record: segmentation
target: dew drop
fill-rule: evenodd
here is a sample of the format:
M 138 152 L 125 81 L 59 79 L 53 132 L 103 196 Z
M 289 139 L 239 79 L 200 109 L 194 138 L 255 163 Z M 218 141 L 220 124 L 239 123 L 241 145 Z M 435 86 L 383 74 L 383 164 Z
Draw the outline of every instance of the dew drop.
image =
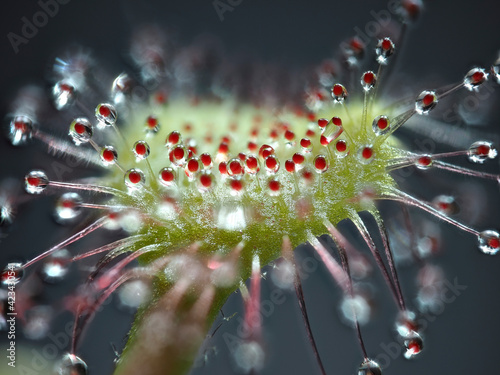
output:
M 469 161 L 476 163 L 482 164 L 488 159 L 494 159 L 498 153 L 496 149 L 492 143 L 484 141 L 477 141 L 472 144 L 469 148 L 467 154 Z
M 18 283 L 22 279 L 24 275 L 24 268 L 23 264 L 19 262 L 10 263 L 6 266 L 2 272 L 1 277 L 1 281 L 2 285 L 14 285 Z
M 70 125 L 69 134 L 73 141 L 77 146 L 83 143 L 89 142 L 92 137 L 93 133 L 93 129 L 91 124 L 88 119 L 82 117 L 74 119 Z
M 369 91 L 375 86 L 377 79 L 376 74 L 372 71 L 366 71 L 362 76 L 360 81 L 362 86 L 365 91 Z
M 82 359 L 75 355 L 70 353 L 66 353 L 58 363 L 56 364 L 55 369 L 57 375 L 88 375 L 88 369 L 86 363 Z
M 415 105 L 415 110 L 418 114 L 423 115 L 427 114 L 435 107 L 438 102 L 438 97 L 434 91 L 423 90 L 419 95 L 416 100 Z
M 130 94 L 132 90 L 132 86 L 133 82 L 127 73 L 122 73 L 113 81 L 111 89 L 111 95 L 115 104 L 120 104 L 125 102 L 127 98 Z
M 335 103 L 343 103 L 348 95 L 348 93 L 345 87 L 341 84 L 334 84 L 331 89 L 331 96 Z
M 125 183 L 128 188 L 135 189 L 141 188 L 144 184 L 145 182 L 145 178 L 144 173 L 140 170 L 135 168 L 131 168 L 133 169 L 130 169 L 125 173 L 124 180 Z
M 135 142 L 135 143 L 132 150 L 136 158 L 136 161 L 138 161 L 146 159 L 150 154 L 150 147 L 148 143 L 140 140 L 140 141 Z
M 160 170 L 159 175 L 158 177 L 161 184 L 167 187 L 170 187 L 175 185 L 176 174 L 174 169 L 170 167 L 165 167 Z
M 320 174 L 324 173 L 328 170 L 329 166 L 326 156 L 322 155 L 317 155 L 314 160 L 313 163 L 314 167 L 316 172 Z
M 468 72 L 464 78 L 464 86 L 470 91 L 477 91 L 479 86 L 482 84 L 487 80 L 488 76 L 484 69 L 480 68 L 473 68 Z
M 145 129 L 146 133 L 151 135 L 155 134 L 159 131 L 160 127 L 160 125 L 157 117 L 152 115 L 151 115 L 147 117 L 145 123 Z
M 379 41 L 375 49 L 376 55 L 376 59 L 378 63 L 382 65 L 386 65 L 387 63 L 388 57 L 389 57 L 393 54 L 395 49 L 395 45 L 394 44 L 390 38 L 384 38 L 380 40 Z
M 495 255 L 499 252 L 500 248 L 500 235 L 497 231 L 491 230 L 486 230 L 481 232 L 478 236 L 479 248 L 483 253 L 490 255 Z
M 372 124 L 372 128 L 375 134 L 378 136 L 386 134 L 390 131 L 391 127 L 390 126 L 390 121 L 387 116 L 381 115 L 382 116 L 377 116 L 374 120 Z
M 199 158 L 197 157 L 192 157 L 190 158 L 189 158 L 185 166 L 185 172 L 187 176 L 191 179 L 194 179 L 197 174 L 199 173 L 202 168 L 202 164 Z
M 117 119 L 117 112 L 115 108 L 110 104 L 106 103 L 102 103 L 97 106 L 95 111 L 95 115 L 98 121 L 103 124 L 109 126 L 111 126 L 115 124 Z
M 266 172 L 270 175 L 277 173 L 280 167 L 280 163 L 278 158 L 274 155 L 269 155 L 271 156 L 266 157 L 264 161 L 264 164 Z
M 300 140 L 300 144 L 301 148 L 304 153 L 311 153 L 313 149 L 313 145 L 310 139 L 305 137 Z
M 382 375 L 382 371 L 380 367 L 377 362 L 374 361 L 369 359 L 366 359 L 360 366 L 358 370 L 358 375 Z
M 374 158 L 375 153 L 372 146 L 370 145 L 367 145 L 360 147 L 358 151 L 358 158 L 362 164 L 368 164 L 372 162 Z
M 25 177 L 25 191 L 30 194 L 41 194 L 49 184 L 49 180 L 47 176 L 43 171 L 39 170 L 35 170 L 28 173 Z
M 82 199 L 80 195 L 74 192 L 65 193 L 57 200 L 55 208 L 55 218 L 58 223 L 63 224 L 70 222 L 79 216 L 81 212 L 81 207 L 79 206 L 82 202 Z
M 234 159 L 230 159 L 227 163 L 227 174 L 230 176 L 234 178 L 239 178 L 243 177 L 244 169 L 242 161 L 238 158 L 232 158 Z
M 40 270 L 40 274 L 43 280 L 48 283 L 53 284 L 61 282 L 68 273 L 71 256 L 67 249 L 62 249 L 54 253 L 44 260 L 43 264 Z
M 34 128 L 32 120 L 26 116 L 15 116 L 11 121 L 9 126 L 8 137 L 12 145 L 17 146 L 23 145 L 27 143 L 32 137 Z
M 260 168 L 260 164 L 258 158 L 254 155 L 248 155 L 244 163 L 245 165 L 245 172 L 251 175 L 255 175 L 259 172 Z
M 74 103 L 76 96 L 76 90 L 73 84 L 67 81 L 63 80 L 58 82 L 53 86 L 52 93 L 53 101 L 54 105 L 57 110 L 64 110 L 70 107 Z
M 172 164 L 176 167 L 181 167 L 185 165 L 187 160 L 188 154 L 187 150 L 186 149 L 184 145 L 178 144 L 170 151 L 169 155 L 169 159 Z
M 429 155 L 423 155 L 421 156 L 420 156 L 416 159 L 415 164 L 417 168 L 422 170 L 426 170 L 432 167 L 433 161 L 431 156 Z
M 203 193 L 209 191 L 213 188 L 214 184 L 214 177 L 211 172 L 207 170 L 203 170 L 200 174 L 198 180 L 198 190 Z
M 101 162 L 102 162 L 104 166 L 109 166 L 115 164 L 118 157 L 118 153 L 117 152 L 113 146 L 106 146 L 102 147 L 100 152 Z
M 171 131 L 173 132 L 169 133 L 166 139 L 165 143 L 166 147 L 167 147 L 170 149 L 178 145 L 182 142 L 182 138 L 180 132 L 176 131 Z

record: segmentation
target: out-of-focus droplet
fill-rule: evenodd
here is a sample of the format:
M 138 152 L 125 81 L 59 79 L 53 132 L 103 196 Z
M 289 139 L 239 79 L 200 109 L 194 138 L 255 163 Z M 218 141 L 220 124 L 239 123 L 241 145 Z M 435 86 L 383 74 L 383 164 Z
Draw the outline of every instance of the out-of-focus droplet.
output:
M 53 284 L 57 283 L 63 280 L 66 275 L 67 275 L 69 268 L 71 257 L 70 252 L 66 249 L 62 249 L 52 254 L 43 261 L 43 264 L 40 270 L 40 274 L 43 280 L 48 283 Z
M 438 195 L 433 199 L 432 204 L 437 210 L 447 215 L 452 215 L 458 213 L 459 209 L 454 197 L 449 195 Z
M 352 326 L 356 318 L 359 324 L 362 325 L 368 323 L 371 317 L 372 311 L 371 307 L 367 299 L 363 295 L 359 294 L 355 294 L 354 296 L 345 296 L 342 301 L 340 305 L 341 319 L 348 325 Z
M 54 105 L 57 110 L 64 110 L 70 107 L 74 102 L 77 94 L 75 86 L 71 83 L 67 81 L 63 80 L 58 82 L 53 86 L 52 93 L 53 101 Z
M 32 138 L 34 127 L 33 122 L 28 116 L 20 115 L 13 118 L 10 123 L 8 133 L 8 137 L 13 146 L 18 146 L 23 145 L 27 143 Z
M 409 310 L 405 310 L 400 312 L 396 320 L 395 327 L 396 331 L 399 336 L 403 338 L 407 338 L 411 336 L 413 332 L 417 332 L 419 328 L 416 318 L 417 318 L 415 313 Z
M 117 119 L 117 112 L 115 108 L 111 104 L 105 103 L 101 103 L 96 107 L 95 111 L 95 115 L 98 121 L 103 124 L 106 125 L 110 126 L 115 124 Z
M 82 198 L 78 193 L 72 192 L 65 193 L 57 200 L 55 208 L 55 218 L 57 222 L 61 224 L 65 224 L 72 221 L 80 215 L 81 211 L 80 205 L 82 202 Z
M 498 153 L 496 149 L 492 143 L 484 141 L 477 141 L 472 144 L 469 148 L 467 154 L 469 161 L 476 163 L 482 164 L 488 159 L 494 159 Z
M 347 97 L 348 93 L 345 87 L 341 84 L 334 84 L 331 89 L 331 96 L 335 103 L 343 103 Z
M 22 279 L 24 275 L 24 267 L 22 263 L 19 262 L 15 263 L 9 263 L 3 270 L 1 274 L 1 281 L 2 285 L 14 285 L 18 283 Z
M 500 56 L 499 56 L 491 68 L 491 72 L 493 75 L 493 77 L 498 84 L 500 84 Z
M 294 286 L 295 273 L 295 269 L 293 263 L 287 260 L 283 260 L 277 264 L 271 273 L 271 278 L 274 284 L 278 287 L 282 289 L 292 289 Z
M 403 356 L 407 359 L 413 359 L 419 355 L 422 352 L 423 348 L 423 340 L 421 336 L 417 333 L 413 332 L 410 337 L 404 340 L 404 346 L 406 350 Z
M 44 171 L 38 170 L 34 170 L 30 172 L 25 176 L 25 189 L 27 193 L 32 194 L 41 194 L 49 184 L 49 180 L 47 176 Z
M 119 301 L 120 307 L 129 310 L 135 310 L 145 303 L 150 299 L 151 293 L 150 287 L 147 283 L 142 280 L 134 280 L 126 283 L 119 289 L 118 294 Z
M 248 342 L 244 342 L 239 345 L 233 353 L 234 359 L 239 368 L 248 373 L 253 370 L 258 371 L 262 368 L 264 364 L 265 354 L 262 347 L 258 342 L 254 341 L 250 341 Z
M 88 375 L 88 369 L 86 363 L 82 359 L 75 355 L 70 353 L 66 353 L 59 362 L 55 365 L 55 371 L 57 375 Z
M 434 91 L 424 90 L 419 95 L 416 100 L 415 105 L 415 110 L 418 114 L 423 115 L 427 114 L 435 107 L 438 102 L 438 99 L 437 95 Z
M 479 249 L 484 253 L 490 255 L 495 255 L 499 252 L 500 248 L 500 236 L 499 232 L 492 230 L 486 230 L 479 233 L 478 237 Z
M 76 146 L 80 146 L 78 145 L 89 142 L 92 137 L 93 133 L 93 129 L 92 125 L 88 119 L 82 117 L 74 119 L 70 125 L 69 134 Z
M 358 370 L 358 375 L 382 375 L 382 371 L 380 367 L 377 362 L 374 361 L 369 359 L 366 359 L 360 366 Z
M 23 330 L 24 335 L 29 339 L 34 340 L 40 340 L 46 337 L 47 333 L 49 332 L 51 320 L 54 314 L 52 308 L 48 306 L 36 306 L 26 312 L 25 317 L 26 318 Z
M 113 81 L 111 89 L 111 94 L 114 104 L 121 104 L 125 102 L 130 94 L 132 90 L 132 86 L 133 82 L 127 73 L 122 73 Z

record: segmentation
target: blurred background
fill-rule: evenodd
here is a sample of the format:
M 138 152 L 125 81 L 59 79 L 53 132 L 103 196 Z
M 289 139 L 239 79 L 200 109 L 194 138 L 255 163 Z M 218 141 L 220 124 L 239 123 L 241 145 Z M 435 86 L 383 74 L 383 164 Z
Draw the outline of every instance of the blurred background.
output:
M 18 0 L 4 4 L 0 17 L 0 96 L 1 115 L 7 114 L 9 103 L 22 85 L 30 83 L 45 85 L 44 79 L 54 57 L 67 46 L 76 43 L 91 48 L 104 69 L 114 76 L 122 72 L 132 29 L 140 25 L 156 24 L 170 31 L 182 46 L 201 34 L 210 34 L 219 39 L 229 55 L 242 55 L 295 67 L 310 66 L 336 54 L 339 43 L 361 32 L 389 6 L 387 1 L 242 1 L 220 17 L 212 1 L 94 1 L 72 0 L 60 6 L 57 14 L 15 53 L 7 35 L 11 32 L 21 35 L 22 17 L 32 18 L 41 6 L 35 1 Z M 448 280 L 467 287 L 438 314 L 430 314 L 425 335 L 425 353 L 413 362 L 400 357 L 391 360 L 383 374 L 498 373 L 497 340 L 500 333 L 500 278 L 498 259 L 479 254 L 475 238 L 441 223 L 441 242 L 444 252 L 432 261 L 442 267 Z M 487 67 L 496 59 L 500 46 L 498 19 L 499 5 L 497 1 L 478 0 L 474 2 L 460 0 L 452 3 L 444 1 L 427 1 L 421 18 L 411 28 L 403 46 L 398 48 L 397 75 L 392 84 L 396 87 L 414 91 L 459 81 L 474 64 Z M 354 332 L 339 321 L 338 306 L 340 294 L 322 265 L 318 265 L 303 284 L 313 332 L 328 374 L 353 374 L 362 360 Z M 320 374 L 307 341 L 294 292 L 288 292 L 283 304 L 275 306 L 274 312 L 264 319 L 266 345 L 266 364 L 260 374 Z M 477 228 L 500 227 L 500 218 L 498 186 L 493 182 L 431 173 L 417 184 L 403 178 L 402 183 L 410 192 L 427 199 L 439 193 L 456 194 L 465 207 L 457 217 Z M 54 197 L 45 197 L 22 208 L 11 226 L 2 232 L 0 240 L 0 265 L 14 259 L 32 257 L 67 236 L 69 229 L 57 225 L 49 218 Z M 87 362 L 91 375 L 112 374 L 114 357 L 113 344 L 120 352 L 133 315 L 117 308 L 113 297 L 92 323 L 79 352 Z M 238 374 L 223 333 L 236 334 L 242 309 L 240 295 L 233 295 L 223 309 L 225 316 L 238 315 L 223 324 L 204 348 L 193 374 Z M 481 102 L 480 108 L 463 106 L 464 96 L 458 95 L 443 102 L 444 109 L 430 116 L 440 120 L 446 117 L 456 129 L 498 136 L 499 109 Z M 368 352 L 375 359 L 394 341 L 391 329 L 396 310 L 382 278 L 374 276 L 376 306 L 373 319 L 363 330 Z M 5 333 L 0 331 L 0 373 L 5 374 L 50 374 L 51 352 L 37 358 L 52 341 L 48 338 L 35 341 L 25 339 L 18 325 L 18 363 L 27 367 L 13 370 L 7 367 L 4 347 L 7 342 Z M 27 171 L 51 161 L 43 152 L 43 147 L 35 145 L 20 149 L 12 148 L 3 137 L 0 141 L 0 176 L 21 180 Z M 402 266 L 400 272 L 404 291 L 411 306 L 415 296 L 415 267 Z M 61 297 L 79 282 L 76 278 L 47 289 L 53 299 Z M 416 150 L 427 139 L 425 134 L 407 137 L 408 148 Z M 52 333 L 62 332 L 71 315 L 63 314 L 55 322 Z M 75 252 L 99 243 L 99 238 L 71 247 Z M 313 256 L 311 250 L 305 246 L 297 250 L 299 260 Z M 275 288 L 268 278 L 263 285 L 263 299 Z M 498 172 L 498 159 L 484 169 Z M 498 93 L 493 93 L 487 103 L 498 103 Z M 447 116 L 446 110 L 455 109 L 458 116 Z M 478 123 L 466 128 L 465 121 Z M 446 137 L 453 138 L 455 134 L 447 132 Z M 219 317 L 213 329 L 223 321 Z M 423 221 L 417 213 L 417 223 Z

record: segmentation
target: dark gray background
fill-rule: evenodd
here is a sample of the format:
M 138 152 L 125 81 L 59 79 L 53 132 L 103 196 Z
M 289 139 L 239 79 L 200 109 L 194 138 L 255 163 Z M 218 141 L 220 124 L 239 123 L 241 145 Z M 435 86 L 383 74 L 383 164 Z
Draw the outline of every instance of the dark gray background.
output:
M 59 13 L 15 55 L 6 37 L 8 32 L 20 33 L 21 17 L 31 17 L 39 8 L 35 1 L 11 1 L 3 5 L 0 21 L 0 78 L 2 114 L 18 86 L 31 82 L 42 83 L 49 59 L 63 46 L 75 41 L 91 47 L 103 62 L 103 68 L 117 74 L 122 71 L 121 57 L 126 51 L 131 27 L 147 22 L 178 28 L 182 41 L 188 42 L 201 33 L 211 33 L 219 38 L 230 53 L 244 52 L 265 59 L 298 66 L 314 63 L 332 54 L 340 41 L 352 35 L 356 26 L 362 29 L 373 17 L 369 12 L 386 8 L 387 1 L 244 1 L 220 22 L 211 1 L 95 1 L 73 0 L 61 7 Z M 445 269 L 448 280 L 458 279 L 459 283 L 469 287 L 429 327 L 426 334 L 426 352 L 417 361 L 394 360 L 384 374 L 498 373 L 497 348 L 500 324 L 498 318 L 500 313 L 498 259 L 485 257 L 477 252 L 475 238 L 446 226 L 444 242 L 445 254 L 435 261 Z M 458 81 L 473 63 L 487 65 L 493 61 L 500 46 L 497 1 L 430 1 L 421 20 L 412 30 L 398 61 L 398 70 L 416 82 L 426 79 L 433 85 Z M 328 374 L 352 374 L 361 359 L 354 334 L 338 322 L 335 303 L 340 295 L 322 267 L 303 283 L 313 329 Z M 268 362 L 262 374 L 313 374 L 318 373 L 305 337 L 294 295 L 289 293 L 284 304 L 276 307 L 276 312 L 264 322 L 267 341 Z M 21 212 L 8 237 L 0 242 L 0 264 L 19 253 L 32 256 L 65 237 L 66 229 L 58 227 L 47 218 L 51 199 L 43 199 Z M 111 374 L 113 356 L 109 343 L 121 345 L 130 317 L 110 305 L 94 320 L 81 349 L 81 354 L 88 362 L 92 375 Z M 395 309 L 380 279 L 374 281 L 379 285 L 377 314 L 374 321 L 363 330 L 369 352 L 374 356 L 381 351 L 380 343 L 393 341 L 389 329 Z M 0 176 L 10 176 L 20 179 L 31 167 L 43 165 L 49 161 L 39 158 L 40 147 L 13 150 L 2 138 L 0 142 Z M 223 331 L 234 332 L 238 323 L 234 319 L 220 329 L 215 339 L 219 355 L 211 355 L 205 367 L 195 370 L 196 374 L 234 373 L 228 351 L 221 339 Z M 478 228 L 499 226 L 498 189 L 493 183 L 479 181 L 476 194 L 486 198 L 489 214 L 476 220 Z M 404 287 L 409 300 L 414 296 L 414 268 L 402 269 Z M 242 309 L 239 297 L 234 295 L 223 309 L 227 316 Z M 498 132 L 498 110 L 487 119 L 491 131 Z M 451 192 L 459 187 L 452 178 L 451 184 L 438 185 Z M 441 192 L 422 186 L 422 196 Z M 66 288 L 58 285 L 52 289 L 54 294 L 62 294 Z M 264 297 L 273 284 L 264 283 Z M 302 250 L 301 255 L 310 254 L 310 250 Z M 45 342 L 35 344 L 42 348 Z M 6 360 L 1 354 L 0 363 Z M 66 314 L 61 320 L 70 319 Z

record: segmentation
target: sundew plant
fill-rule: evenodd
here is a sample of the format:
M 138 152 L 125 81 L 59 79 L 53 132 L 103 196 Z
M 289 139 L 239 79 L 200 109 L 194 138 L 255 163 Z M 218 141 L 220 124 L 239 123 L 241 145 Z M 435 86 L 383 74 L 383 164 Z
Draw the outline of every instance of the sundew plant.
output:
M 300 373 L 372 375 L 398 373 L 495 371 L 493 340 L 498 335 L 495 266 L 500 244 L 499 226 L 498 103 L 500 60 L 491 8 L 474 3 L 482 19 L 473 23 L 467 10 L 409 0 L 382 2 L 363 11 L 343 4 L 268 4 L 261 7 L 240 1 L 217 1 L 197 4 L 201 18 L 176 5 L 122 3 L 93 8 L 89 18 L 83 10 L 91 6 L 55 1 L 40 2 L 6 33 L 12 59 L 28 59 L 45 32 L 61 17 L 62 47 L 46 42 L 43 57 L 49 61 L 30 84 L 23 74 L 5 101 L 5 135 L 0 192 L 3 270 L 0 326 L 7 349 L 1 360 L 9 374 L 105 374 Z M 269 54 L 265 59 L 232 34 L 224 38 L 226 26 Z M 108 335 L 109 327 L 133 313 L 129 329 Z M 73 33 L 83 18 L 96 37 Z M 118 20 L 120 13 L 129 17 L 127 28 Z M 98 25 L 102 21 L 111 30 L 109 35 Z M 459 29 L 449 18 L 457 14 Z

